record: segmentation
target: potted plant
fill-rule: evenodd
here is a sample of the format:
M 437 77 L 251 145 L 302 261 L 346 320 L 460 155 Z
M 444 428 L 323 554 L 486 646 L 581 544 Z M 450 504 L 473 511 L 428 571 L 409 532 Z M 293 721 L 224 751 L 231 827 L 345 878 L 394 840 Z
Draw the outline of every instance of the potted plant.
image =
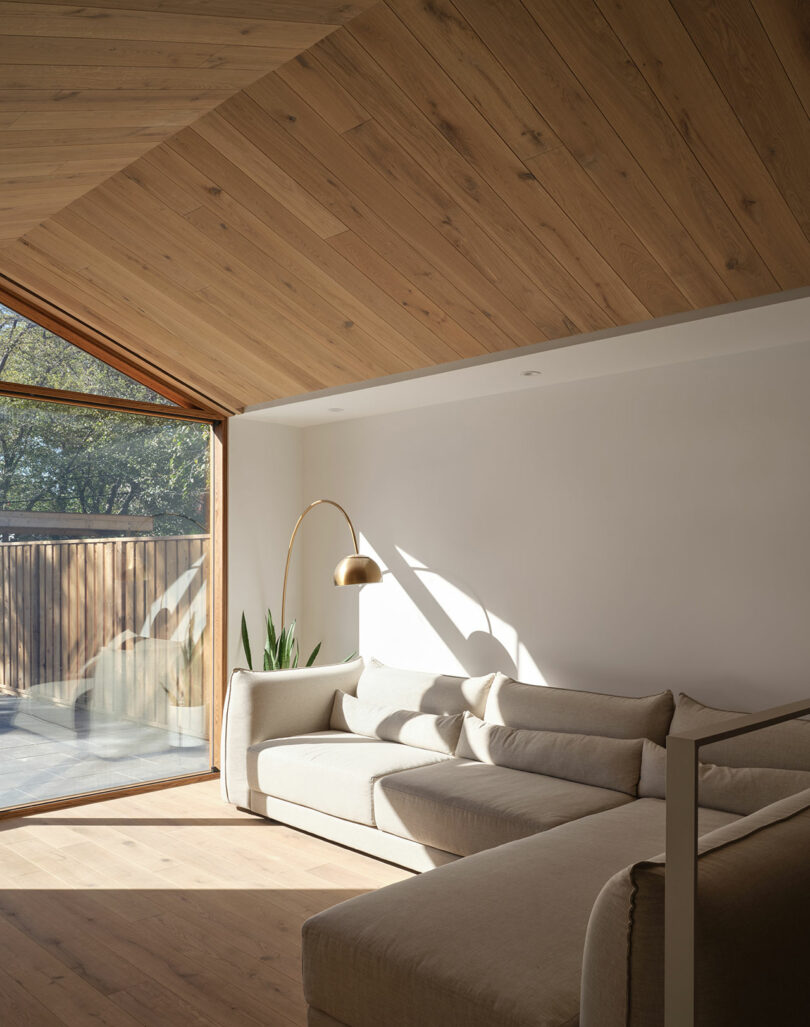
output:
M 167 712 L 167 724 L 170 734 L 170 745 L 177 747 L 195 746 L 207 738 L 207 720 L 204 696 L 202 659 L 203 647 L 202 635 L 195 639 L 194 618 L 192 614 L 186 636 L 180 648 L 177 661 L 171 671 L 168 681 L 164 680 L 163 687 L 168 699 Z
M 9 729 L 13 726 L 14 720 L 18 711 L 20 700 L 20 694 L 15 690 L 4 686 L 0 686 L 0 732 Z
M 296 622 L 284 627 L 277 636 L 271 612 L 268 608 L 265 621 L 266 635 L 263 656 L 263 670 L 268 671 L 298 668 L 300 655 L 299 643 L 295 636 Z M 241 622 L 241 641 L 249 671 L 254 669 L 245 615 L 243 611 Z M 306 667 L 312 667 L 321 647 L 320 641 L 311 652 L 305 664 Z

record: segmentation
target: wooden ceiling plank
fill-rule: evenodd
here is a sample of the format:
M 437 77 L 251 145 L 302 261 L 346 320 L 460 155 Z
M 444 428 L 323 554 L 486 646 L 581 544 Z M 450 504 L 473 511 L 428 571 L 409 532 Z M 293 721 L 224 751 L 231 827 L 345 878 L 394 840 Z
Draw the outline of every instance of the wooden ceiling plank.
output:
M 324 333 L 332 346 L 337 346 L 347 370 L 361 380 L 366 376 L 378 377 L 415 369 L 423 365 L 408 360 L 378 337 L 368 333 L 325 300 L 321 295 L 276 262 L 244 235 L 225 223 L 214 213 L 201 208 L 188 216 L 187 220 L 232 256 L 244 264 L 260 270 L 274 307 L 307 331 Z
M 618 0 L 597 0 L 598 6 L 688 144 L 709 175 L 783 290 L 807 284 L 810 262 L 810 244 L 710 72 L 668 0 L 648 0 L 644 4 L 627 5 Z
M 477 0 L 454 0 L 457 7 L 552 126 L 554 131 L 685 295 L 696 309 L 729 301 L 733 295 L 628 150 L 519 0 L 500 0 L 496 3 Z M 329 48 L 328 38 L 319 46 Z
M 183 335 L 176 335 L 172 359 L 178 361 L 179 368 L 195 365 L 197 374 L 201 373 L 217 390 L 237 386 L 242 375 L 248 374 L 262 380 L 272 376 L 284 394 L 299 388 L 303 375 L 289 374 L 284 366 L 284 359 L 271 365 L 256 352 L 261 346 L 250 347 L 246 344 L 249 340 L 240 332 L 236 339 L 231 322 L 230 331 L 214 337 L 212 346 L 203 347 L 196 341 L 190 344 L 187 330 L 183 330 L 183 316 L 175 317 L 176 303 L 158 286 L 152 286 L 138 273 L 129 269 L 126 260 L 118 260 L 118 253 L 124 244 L 105 248 L 103 262 L 93 258 L 92 249 L 80 237 L 52 222 L 38 229 L 26 241 L 53 265 L 89 284 L 92 290 L 112 305 L 124 298 L 129 306 L 144 316 L 156 319 L 169 332 L 168 322 L 179 325 Z M 73 269 L 65 263 L 65 253 L 72 255 L 84 254 L 83 267 Z M 132 301 L 131 292 L 140 297 L 136 303 Z M 228 339 L 228 350 L 222 343 L 222 339 Z M 141 298 L 149 307 L 141 305 Z M 323 387 L 318 383 L 311 387 Z
M 678 210 L 679 219 L 736 298 L 747 298 L 778 290 L 778 283 L 687 144 L 673 124 L 593 0 L 526 0 L 527 8 L 598 107 L 628 147 L 671 208 Z
M 806 235 L 810 239 L 810 121 L 759 19 L 750 5 L 727 0 L 671 0 L 672 4 L 700 52 L 711 68 L 714 76 Z
M 582 231 L 588 233 L 593 243 L 634 291 L 654 318 L 690 309 L 689 301 L 644 245 L 624 219 L 565 147 L 561 145 L 526 161 L 528 167 Z
M 196 132 L 286 207 L 295 216 L 322 238 L 327 238 L 346 230 L 346 226 L 320 203 L 228 121 L 227 117 L 214 113 L 202 119 L 193 127 Z
M 247 61 L 256 62 L 266 71 L 270 66 L 268 60 L 276 61 L 282 52 L 279 48 L 228 46 L 214 47 L 210 44 L 120 39 L 70 38 L 38 35 L 10 37 L 12 42 L 0 47 L 0 64 L 64 66 L 177 68 L 195 69 L 207 67 L 213 63 L 241 66 Z
M 427 4 L 419 0 L 391 0 L 391 6 L 398 16 L 453 80 L 455 84 L 484 117 L 493 125 L 519 159 L 534 157 L 562 144 L 547 122 L 518 86 L 450 0 L 432 0 Z
M 454 247 L 495 284 L 513 302 L 531 316 L 536 310 L 537 283 L 492 242 L 484 226 L 475 220 L 418 164 L 399 146 L 399 142 L 386 132 L 373 118 L 343 135 L 346 139 L 368 163 L 383 172 L 394 187 L 440 231 Z M 649 312 L 639 304 L 632 313 L 645 320 Z
M 200 203 L 255 239 L 265 239 L 268 252 L 275 254 L 301 278 L 327 295 L 353 320 L 387 336 L 393 328 L 398 349 L 418 348 L 431 363 L 453 360 L 460 356 L 487 352 L 484 347 L 440 311 L 430 326 L 437 332 L 425 330 L 414 308 L 425 309 L 431 302 L 411 287 L 390 297 L 349 261 L 343 258 L 235 167 L 222 177 L 208 164 L 208 170 L 229 183 L 230 192 L 219 187 L 212 190 L 213 183 L 166 146 L 144 159 L 174 183 L 193 184 Z M 159 193 L 160 185 L 158 181 L 153 187 Z
M 538 286 L 524 309 L 508 297 L 480 268 L 470 263 L 449 241 L 388 183 L 379 170 L 365 162 L 344 138 L 335 134 L 293 94 L 285 93 L 286 103 L 274 103 L 274 98 L 266 93 L 256 97 L 266 105 L 256 109 L 272 114 L 277 130 L 272 137 L 261 118 L 261 129 L 269 139 L 259 145 L 271 147 L 278 156 L 286 140 L 278 141 L 279 131 L 287 139 L 284 155 L 291 173 L 307 174 L 307 187 L 341 203 L 342 219 L 379 254 L 402 271 L 410 281 L 492 350 L 537 341 L 539 335 L 547 338 L 570 333 L 572 325 Z M 439 273 L 444 277 L 443 293 L 439 288 Z M 436 270 L 426 275 L 425 262 Z M 297 113 L 291 115 L 290 100 Z
M 78 214 L 63 212 L 64 229 L 76 239 L 87 240 L 117 265 L 109 277 L 112 282 L 136 283 L 150 302 L 150 311 L 160 315 L 160 321 L 173 331 L 177 330 L 187 336 L 190 328 L 197 344 L 186 354 L 185 360 L 203 360 L 208 374 L 233 387 L 246 375 L 257 381 L 265 381 L 272 376 L 274 387 L 283 390 L 298 390 L 307 377 L 268 361 L 265 341 L 219 306 L 212 308 L 200 301 L 200 292 L 192 292 L 178 281 L 177 288 L 168 291 L 166 274 L 152 271 L 144 263 L 144 251 L 141 244 L 127 244 L 123 233 L 101 232 Z M 58 235 L 62 228 L 51 222 L 47 227 Z M 110 218 L 107 224 L 121 228 L 120 222 Z M 234 326 L 239 328 L 238 343 L 234 343 Z
M 810 37 L 810 5 L 804 0 L 750 0 L 790 80 L 804 107 L 806 113 L 810 117 L 810 61 L 807 56 Z
M 181 339 L 165 330 L 162 326 L 137 312 L 134 307 L 122 306 L 119 297 L 113 297 L 109 306 L 105 297 L 73 271 L 64 270 L 47 255 L 24 240 L 16 245 L 14 256 L 4 257 L 3 266 L 14 279 L 41 295 L 45 295 L 118 343 L 146 369 L 158 368 L 206 396 L 213 396 L 231 410 L 240 409 L 241 402 L 214 383 L 205 379 L 198 363 L 191 367 L 183 365 L 176 355 L 182 344 Z
M 144 197 L 135 198 L 133 190 L 138 188 L 133 182 L 116 179 L 105 184 L 104 197 L 96 199 L 94 207 L 103 202 L 106 217 L 115 219 L 119 238 L 126 242 L 133 253 L 152 258 L 153 264 L 160 261 L 165 275 L 169 266 L 180 267 L 184 274 L 195 273 L 205 282 L 217 281 L 217 270 L 225 272 L 229 288 L 219 296 L 218 307 L 230 319 L 231 333 L 228 350 L 237 351 L 247 373 L 260 376 L 270 368 L 285 381 L 284 389 L 308 391 L 325 387 L 322 368 L 330 366 L 332 359 L 327 346 L 316 338 L 303 340 L 314 354 L 285 343 L 300 340 L 301 333 L 276 310 L 266 309 L 261 290 L 262 279 L 246 267 L 238 277 L 227 259 L 184 220 L 178 225 L 171 210 Z M 149 223 L 134 224 L 128 220 L 128 213 L 134 206 L 150 215 Z M 256 324 L 252 319 L 256 312 L 264 315 L 261 337 L 250 328 Z M 200 286 L 197 295 L 203 296 L 212 289 L 210 285 Z M 229 359 L 228 352 L 223 346 L 220 351 L 224 361 Z M 167 290 L 165 281 L 161 295 Z
M 347 30 L 377 63 L 379 78 L 390 78 L 411 101 L 467 167 L 457 182 L 459 199 L 486 224 L 489 234 L 512 259 L 542 287 L 548 296 L 580 330 L 597 330 L 624 320 L 643 319 L 649 313 L 496 132 L 386 4 L 380 4 Z
M 485 225 L 481 224 L 455 202 L 439 179 L 445 180 L 444 174 L 434 178 L 424 168 L 433 161 L 425 160 L 420 165 L 400 146 L 412 132 L 417 113 L 400 118 L 391 114 L 391 105 L 386 103 L 386 120 L 396 134 L 396 140 L 374 119 L 368 119 L 341 134 L 371 168 L 375 169 L 461 253 L 518 308 L 525 311 L 545 337 L 552 337 L 572 330 L 557 307 L 552 304 L 550 317 L 549 299 L 538 286 L 537 250 L 533 247 L 534 266 L 531 277 L 486 234 Z M 294 75 L 295 95 L 321 115 L 319 102 L 322 95 L 343 87 L 314 56 L 314 50 L 305 55 L 309 68 L 305 76 Z M 379 85 L 366 66 L 356 66 L 358 78 L 368 92 L 379 93 Z M 646 316 L 648 310 L 637 304 L 633 313 L 642 318 Z M 276 73 L 272 80 L 283 79 L 285 83 L 291 79 Z M 431 127 L 425 123 L 424 128 L 428 133 Z M 342 236 L 346 241 L 353 236 Z M 355 67 L 354 53 L 351 64 Z M 293 116 L 300 118 L 300 111 Z
M 123 113 L 130 109 L 154 109 L 156 114 L 180 110 L 195 112 L 196 116 L 212 108 L 232 95 L 234 90 L 218 89 L 202 94 L 196 91 L 166 90 L 157 93 L 153 90 L 90 90 L 18 88 L 12 89 L 0 88 L 0 111 L 15 111 L 27 115 L 34 112 L 52 112 L 55 106 L 59 108 L 64 119 L 90 111 Z
M 223 255 L 222 238 L 210 240 L 204 232 L 190 230 L 192 225 L 197 228 L 193 213 L 187 219 L 187 238 L 183 239 L 183 228 L 174 224 L 171 212 L 148 199 L 137 199 L 130 185 L 118 178 L 109 183 L 105 192 L 118 193 L 124 206 L 119 210 L 119 218 L 125 218 L 126 205 L 152 211 L 153 220 L 163 212 L 160 227 L 150 223 L 148 236 L 144 236 L 137 228 L 138 252 L 150 252 L 153 238 L 157 239 L 159 253 L 178 263 L 191 245 L 193 253 L 186 256 L 186 264 L 197 266 L 201 276 L 206 277 L 206 268 L 209 264 L 228 273 L 230 291 L 242 301 L 243 308 L 265 316 L 265 332 L 298 341 L 299 345 L 293 351 L 293 364 L 314 379 L 323 375 L 327 369 L 336 374 L 344 370 L 335 362 L 336 342 L 328 329 L 304 308 L 298 310 L 289 298 L 289 287 L 283 282 L 276 284 L 266 273 L 266 260 L 259 269 L 232 253 Z M 350 376 L 363 374 L 363 358 L 344 319 L 334 317 L 332 330 L 341 336 L 345 368 Z M 374 341 L 365 356 L 366 366 L 381 374 L 407 369 L 407 365 L 388 350 L 379 348 Z M 213 276 L 208 272 L 207 281 L 222 281 L 222 276 Z M 202 296 L 211 291 L 209 284 L 200 289 Z M 124 221 L 119 220 L 121 231 L 127 230 Z
M 85 110 L 71 109 L 68 114 L 56 104 L 46 110 L 21 112 L 10 112 L 8 116 L 14 118 L 14 127 L 19 130 L 56 131 L 63 129 L 67 132 L 100 130 L 112 128 L 123 130 L 127 128 L 149 132 L 156 132 L 163 128 L 162 137 L 177 129 L 184 127 L 199 115 L 199 111 L 181 108 L 160 110 L 134 105 L 129 109 L 119 108 L 112 110 Z
M 14 128 L 5 128 L 3 134 L 3 145 L 10 150 L 17 147 L 30 149 L 35 148 L 43 149 L 62 144 L 72 145 L 76 138 L 75 128 L 26 128 L 21 125 Z M 124 140 L 138 140 L 161 141 L 166 135 L 164 126 L 153 128 L 147 125 L 132 125 L 124 126 L 113 125 L 105 127 L 88 128 L 81 131 L 88 146 Z
M 277 71 L 277 77 L 316 110 L 321 118 L 336 132 L 343 133 L 368 120 L 371 116 L 354 97 L 330 76 L 326 72 L 314 56 L 309 52 L 298 56 Z
M 324 23 L 338 25 L 360 13 L 376 0 L 348 3 L 341 0 L 93 0 L 89 6 L 99 10 L 120 10 L 167 13 L 189 16 L 210 16 L 279 21 Z M 53 6 L 53 0 L 28 0 L 28 5 Z
M 215 45 L 232 44 L 242 46 L 289 47 L 292 55 L 306 49 L 338 27 L 339 23 L 324 24 L 303 22 L 249 19 L 229 16 L 225 17 L 196 14 L 192 17 L 152 9 L 143 11 L 121 9 L 13 2 L 0 2 L 0 15 L 5 36 L 45 36 L 65 38 L 129 39 L 146 41 L 206 43 Z
M 474 197 L 467 199 L 465 192 L 480 186 L 470 167 L 390 80 L 379 82 L 377 66 L 352 36 L 344 34 L 336 47 L 321 45 L 318 50 L 319 61 L 329 74 L 354 92 L 396 139 L 399 145 L 434 183 L 431 191 L 434 195 L 445 186 L 453 191 L 454 200 L 465 205 L 465 209 L 473 219 L 479 214 Z M 535 262 L 528 277 L 531 284 L 528 296 L 519 278 L 524 272 L 500 247 L 489 243 L 483 253 L 476 255 L 476 269 L 530 319 L 535 329 L 533 341 L 538 341 L 538 334 L 546 338 L 554 338 L 571 334 L 580 328 L 556 304 L 538 280 L 540 268 L 537 247 L 533 242 L 530 249 Z M 512 269 L 494 279 L 491 263 L 505 262 Z M 445 213 L 440 213 L 436 231 L 442 232 L 453 227 L 444 223 Z M 510 211 L 488 193 L 507 218 Z M 515 289 L 521 290 L 519 298 L 515 298 Z M 549 265 L 546 258 L 541 267 Z M 384 100 L 379 95 L 384 88 Z M 479 184 L 487 191 L 486 183 Z
M 107 90 L 126 93 L 131 90 L 157 92 L 234 92 L 260 75 L 252 68 L 234 67 L 227 65 L 211 68 L 140 67 L 18 64 L 0 63 L 0 88 L 7 90 L 45 89 L 54 91 L 63 89 L 68 81 L 72 90 Z M 271 70 L 280 60 L 269 65 L 265 70 Z M 160 105 L 160 96 L 156 96 L 155 101 Z
M 289 133 L 276 119 L 265 117 L 265 109 L 250 98 L 243 100 L 241 95 L 228 105 L 227 117 L 243 131 L 252 132 L 253 141 L 354 231 L 366 239 L 381 257 L 395 264 L 405 276 L 463 325 L 469 332 L 493 348 L 507 348 L 538 338 L 533 323 L 484 278 L 385 183 L 381 176 L 366 169 L 345 141 L 320 120 L 316 131 L 308 132 L 308 143 L 318 151 L 314 152 Z M 318 152 L 331 161 L 328 168 L 321 163 Z M 384 199 L 382 216 L 375 213 Z

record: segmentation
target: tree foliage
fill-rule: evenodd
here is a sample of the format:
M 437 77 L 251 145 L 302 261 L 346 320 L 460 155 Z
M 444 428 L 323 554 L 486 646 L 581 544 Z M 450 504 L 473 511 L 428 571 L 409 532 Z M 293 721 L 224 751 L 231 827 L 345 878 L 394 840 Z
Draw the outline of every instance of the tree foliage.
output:
M 0 509 L 154 516 L 154 535 L 206 533 L 210 429 L 205 425 L 113 411 L 91 409 L 5 396 L 0 399 Z M 11 310 L 0 306 L 0 380 L 150 402 L 167 402 L 152 391 Z

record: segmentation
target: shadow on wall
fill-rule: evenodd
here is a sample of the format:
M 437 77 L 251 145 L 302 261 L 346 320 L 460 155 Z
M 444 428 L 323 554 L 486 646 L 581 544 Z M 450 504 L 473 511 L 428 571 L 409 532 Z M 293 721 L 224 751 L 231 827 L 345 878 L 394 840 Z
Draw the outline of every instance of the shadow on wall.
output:
M 408 602 L 424 619 L 446 649 L 450 651 L 463 672 L 470 675 L 482 675 L 497 670 L 516 678 L 522 677 L 540 684 L 548 683 L 519 637 L 515 628 L 489 611 L 472 586 L 434 568 L 429 568 L 396 545 L 373 549 L 384 567 L 383 580 L 394 580 Z M 366 632 L 362 619 L 359 626 L 361 651 L 366 655 L 371 655 L 374 648 L 374 625 Z M 367 549 L 372 547 L 364 540 Z M 386 608 L 386 616 L 392 612 Z
M 471 585 L 433 567 L 429 567 L 397 545 L 374 547 L 364 536 L 362 548 L 380 561 L 389 590 L 383 603 L 369 597 L 366 608 L 360 603 L 357 626 L 360 652 L 365 656 L 375 656 L 392 665 L 475 676 L 497 671 L 529 683 L 621 695 L 648 695 L 670 689 L 676 694 L 686 692 L 702 702 L 724 708 L 752 711 L 764 707 L 769 697 L 751 699 L 750 683 L 732 675 L 705 674 L 697 670 L 688 676 L 675 674 L 665 666 L 642 675 L 630 672 L 624 667 L 599 665 L 582 658 L 570 658 L 558 665 L 526 647 L 516 627 L 489 610 Z M 458 666 L 449 666 L 448 652 Z M 388 649 L 394 639 L 397 649 Z

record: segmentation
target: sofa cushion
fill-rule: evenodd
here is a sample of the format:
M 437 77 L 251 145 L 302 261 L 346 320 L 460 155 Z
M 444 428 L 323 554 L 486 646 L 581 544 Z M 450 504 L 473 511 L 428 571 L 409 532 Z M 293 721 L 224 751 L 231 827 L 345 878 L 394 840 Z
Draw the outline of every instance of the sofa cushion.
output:
M 386 776 L 375 783 L 374 804 L 377 825 L 381 830 L 459 855 L 466 855 L 551 828 L 575 819 L 631 801 L 626 794 L 560 779 L 457 758 L 432 766 Z
M 435 714 L 456 714 L 469 710 L 481 716 L 485 707 L 487 695 L 495 674 L 471 678 L 391 668 L 374 659 L 369 659 L 361 673 L 356 692 L 357 697 L 366 701 L 402 709 L 419 710 Z
M 455 754 L 459 757 L 538 774 L 544 774 L 577 782 L 624 792 L 635 797 L 640 773 L 643 740 L 606 738 L 601 736 L 512 728 L 483 721 L 471 714 L 466 714 Z
M 330 723 L 332 729 L 400 743 L 424 749 L 453 754 L 459 738 L 464 714 L 440 715 L 373 704 L 338 690 L 335 694 Z
M 724 810 L 744 816 L 790 795 L 810 788 L 810 772 L 765 768 L 731 767 L 699 763 L 699 802 L 701 806 Z M 666 798 L 666 749 L 645 739 L 638 795 L 645 797 Z
M 704 836 L 699 844 L 696 943 L 696 1027 L 758 1027 L 762 1025 L 807 1023 L 808 1013 L 807 985 L 802 969 L 810 965 L 810 938 L 805 917 L 810 889 L 810 791 L 805 791 Z M 663 1023 L 665 857 L 658 856 L 623 869 L 606 884 L 595 903 L 587 932 L 583 967 L 581 1027 L 644 1027 Z
M 577 1023 L 583 943 L 592 904 L 605 882 L 622 867 L 661 849 L 664 836 L 664 802 L 646 798 L 477 855 L 345 902 L 305 922 L 303 960 L 305 994 L 309 1004 L 340 1022 L 357 1027 L 570 1027 Z M 734 820 L 731 815 L 714 811 L 700 811 L 702 832 Z
M 374 826 L 373 791 L 374 781 L 384 775 L 449 759 L 446 755 L 394 743 L 335 731 L 325 731 L 262 742 L 249 747 L 247 757 L 248 784 L 251 790 L 303 805 L 343 819 Z
M 810 721 L 793 720 L 788 722 L 767 727 L 746 735 L 707 745 L 700 749 L 701 759 L 714 764 L 738 767 L 764 767 L 810 771 Z M 682 693 L 678 698 L 670 730 L 674 734 L 696 729 L 702 729 L 742 715 L 739 711 L 722 710 L 707 706 Z
M 672 693 L 668 691 L 640 698 L 612 695 L 521 683 L 498 673 L 489 691 L 484 718 L 487 722 L 514 727 L 632 739 L 647 737 L 662 744 L 669 729 L 674 706 Z

